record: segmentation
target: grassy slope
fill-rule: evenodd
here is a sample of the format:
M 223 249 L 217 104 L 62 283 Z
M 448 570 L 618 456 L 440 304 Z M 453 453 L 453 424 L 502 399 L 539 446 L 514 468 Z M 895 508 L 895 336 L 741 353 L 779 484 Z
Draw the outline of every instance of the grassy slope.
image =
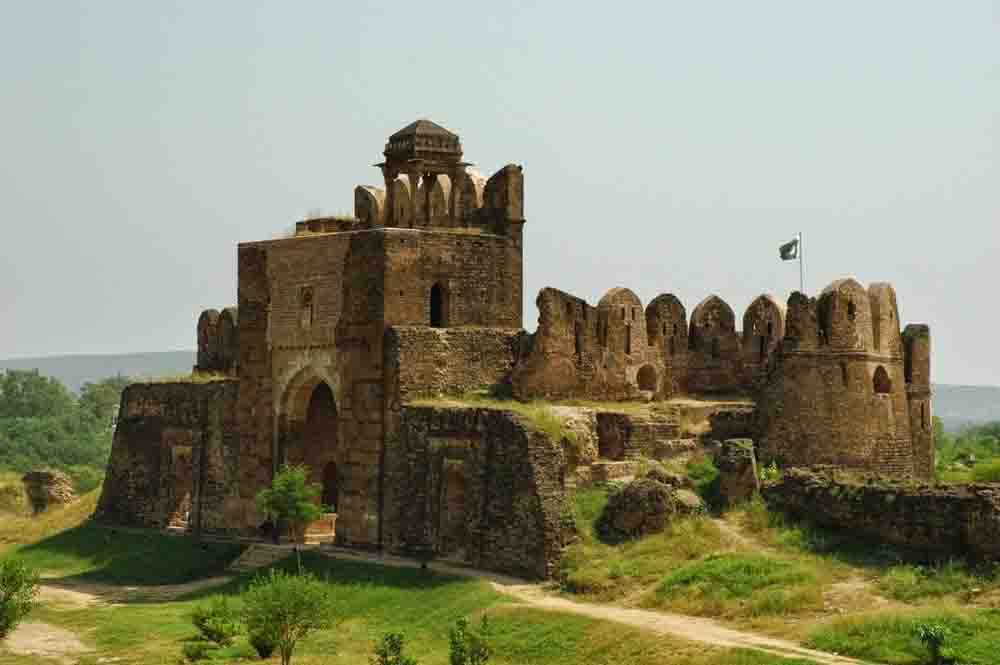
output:
M 338 561 L 307 553 L 303 563 L 323 577 L 340 602 L 340 625 L 308 638 L 294 662 L 304 664 L 365 663 L 375 641 L 386 631 L 402 631 L 407 637 L 410 650 L 425 665 L 444 665 L 447 661 L 447 632 L 459 617 L 475 617 L 487 612 L 494 624 L 495 663 L 642 665 L 667 662 L 683 665 L 768 665 L 774 663 L 796 663 L 749 651 L 718 649 L 657 636 L 620 625 L 572 615 L 539 611 L 516 606 L 482 580 L 450 578 L 425 572 Z M 111 584 L 147 584 L 176 582 L 211 575 L 239 551 L 233 546 L 210 545 L 208 553 L 189 539 L 91 525 L 85 521 L 97 502 L 96 492 L 65 508 L 53 510 L 38 519 L 7 514 L 0 516 L 0 542 L 7 544 L 0 556 L 19 556 L 57 578 L 79 578 Z M 177 663 L 184 640 L 194 634 L 187 614 L 207 592 L 202 592 L 178 601 L 78 608 L 49 604 L 41 606 L 31 618 L 74 630 L 94 651 L 81 662 L 93 663 L 125 657 L 129 663 Z M 251 657 L 249 646 L 242 639 L 224 654 L 229 661 Z M 0 665 L 46 662 L 35 657 L 15 657 L 0 648 Z M 213 592 L 237 595 L 248 579 L 244 576 Z M 23 542 L 25 534 L 35 542 Z

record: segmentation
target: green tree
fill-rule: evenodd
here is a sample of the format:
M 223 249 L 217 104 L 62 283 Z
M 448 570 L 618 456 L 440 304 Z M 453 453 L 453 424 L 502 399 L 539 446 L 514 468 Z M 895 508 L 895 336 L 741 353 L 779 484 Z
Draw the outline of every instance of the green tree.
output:
M 6 638 L 22 620 L 28 615 L 35 605 L 35 598 L 39 589 L 39 575 L 19 560 L 12 558 L 0 561 L 0 640 Z
M 335 600 L 328 587 L 309 573 L 295 575 L 273 568 L 266 574 L 256 577 L 251 583 L 243 598 L 244 606 L 243 614 L 244 622 L 250 634 L 270 637 L 280 655 L 282 665 L 288 665 L 298 642 L 312 632 L 332 627 L 335 621 Z
M 71 392 L 55 378 L 40 375 L 37 370 L 6 370 L 0 377 L 0 418 L 40 418 L 52 416 L 64 416 L 74 411 L 75 401 Z
M 83 384 L 78 402 L 80 408 L 84 413 L 93 418 L 99 429 L 108 432 L 113 432 L 118 414 L 122 392 L 131 381 L 128 377 L 118 376 L 110 377 L 94 382 L 88 382 Z
M 405 639 L 403 635 L 398 633 L 387 633 L 376 647 L 374 654 L 370 659 L 371 665 L 418 665 L 416 659 L 404 655 Z
M 467 619 L 463 618 L 458 620 L 455 627 L 451 629 L 449 636 L 450 656 L 450 665 L 485 665 L 493 653 L 489 643 L 490 629 L 487 617 L 484 613 L 481 620 L 481 625 L 478 631 L 471 629 Z
M 257 506 L 274 523 L 275 542 L 277 542 L 280 526 L 287 522 L 293 530 L 299 525 L 317 519 L 322 512 L 317 500 L 321 493 L 321 486 L 307 483 L 308 471 L 305 466 L 284 464 L 275 475 L 270 486 L 260 491 L 256 497 Z

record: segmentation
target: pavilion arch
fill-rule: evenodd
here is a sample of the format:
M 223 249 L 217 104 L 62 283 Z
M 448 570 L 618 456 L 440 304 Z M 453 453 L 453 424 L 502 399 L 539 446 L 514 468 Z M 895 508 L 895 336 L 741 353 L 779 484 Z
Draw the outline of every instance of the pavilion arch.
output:
M 873 376 L 873 390 L 875 394 L 891 394 L 892 390 L 892 382 L 884 366 L 879 365 L 876 369 Z
M 427 187 L 430 186 L 428 206 L 426 214 L 426 222 L 428 226 L 451 226 L 451 221 L 449 211 L 449 204 L 452 186 L 450 178 L 444 174 L 437 174 L 428 182 L 423 182 L 421 188 L 421 196 L 428 197 Z
M 370 186 L 358 185 L 354 191 L 354 204 L 355 208 L 354 215 L 367 227 L 378 227 L 384 225 L 386 192 L 382 189 Z
M 411 196 L 411 189 L 409 177 L 405 175 L 398 175 L 391 184 L 391 194 L 390 198 L 391 202 L 391 220 L 385 225 L 404 228 L 409 228 L 413 226 L 413 210 Z
M 475 211 L 483 207 L 483 201 L 486 178 L 475 169 L 469 165 L 459 177 L 459 181 L 453 185 L 456 190 L 454 194 L 455 204 L 453 214 L 456 224 L 464 220 Z

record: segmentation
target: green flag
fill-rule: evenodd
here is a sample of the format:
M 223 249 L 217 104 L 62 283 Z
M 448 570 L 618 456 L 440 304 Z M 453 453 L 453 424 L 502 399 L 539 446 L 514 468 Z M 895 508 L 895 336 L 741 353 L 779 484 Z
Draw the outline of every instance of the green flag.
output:
M 779 250 L 780 258 L 785 261 L 799 259 L 799 239 L 796 238 L 780 246 Z

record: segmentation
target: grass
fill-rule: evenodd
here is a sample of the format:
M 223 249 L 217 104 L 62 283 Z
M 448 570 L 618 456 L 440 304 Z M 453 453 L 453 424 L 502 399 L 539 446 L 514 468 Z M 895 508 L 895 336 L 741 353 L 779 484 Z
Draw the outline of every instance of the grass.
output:
M 658 590 L 655 601 L 647 604 L 659 604 L 663 601 L 674 609 L 682 608 L 687 613 L 714 616 L 768 616 L 792 614 L 806 609 L 813 610 L 822 609 L 823 601 L 816 574 L 803 563 L 778 559 L 760 554 L 729 553 L 712 555 L 684 566 L 668 575 Z
M 107 527 L 88 521 L 99 499 L 99 490 L 95 490 L 66 506 L 52 509 L 37 517 L 26 514 L 0 516 L 0 556 L 16 556 L 50 578 L 76 578 L 115 584 L 162 584 L 186 582 L 221 572 L 244 549 L 240 545 L 217 543 L 196 543 L 193 539 L 174 537 L 158 533 Z
M 940 606 L 935 608 L 906 612 L 885 612 L 840 619 L 814 632 L 808 640 L 806 646 L 891 665 L 921 665 L 927 662 L 927 651 L 915 634 L 916 627 L 922 623 L 938 623 L 946 627 L 950 636 L 945 645 L 945 654 L 965 665 L 997 665 L 1000 661 L 1000 651 L 996 648 L 1000 641 L 1000 610 L 967 611 L 953 606 Z
M 483 580 L 454 578 L 414 569 L 399 569 L 356 562 L 336 561 L 308 551 L 303 556 L 303 565 L 321 577 L 338 600 L 338 625 L 333 629 L 317 633 L 303 641 L 293 661 L 302 665 L 366 663 L 376 641 L 389 630 L 405 633 L 408 652 L 423 665 L 447 664 L 447 633 L 458 618 L 489 614 L 493 632 L 494 662 L 503 665 L 534 663 L 541 665 L 572 665 L 583 663 L 598 665 L 650 665 L 667 662 L 683 665 L 774 665 L 791 662 L 753 651 L 723 649 L 657 636 L 621 625 L 578 616 L 531 609 L 512 604 Z M 32 618 L 62 626 L 84 636 L 94 648 L 90 662 L 127 656 L 129 663 L 145 664 L 177 662 L 183 642 L 196 632 L 187 618 L 195 603 L 207 593 L 219 593 L 219 589 L 174 602 L 120 606 L 99 606 L 83 609 L 45 607 Z M 228 663 L 251 656 L 244 636 L 234 646 L 217 655 Z M 249 579 L 245 576 L 222 588 L 221 593 L 237 594 Z
M 552 403 L 538 402 L 523 402 L 511 399 L 499 399 L 483 393 L 468 393 L 460 396 L 431 398 L 416 400 L 409 404 L 416 406 L 453 406 L 458 405 L 476 408 L 510 411 L 522 417 L 531 429 L 544 434 L 550 441 L 559 442 L 565 440 L 574 443 L 577 438 L 575 433 L 567 429 L 565 419 L 551 410 Z
M 989 461 L 980 463 L 973 467 L 971 476 L 973 481 L 979 483 L 1000 483 L 1000 457 Z
M 965 563 L 957 561 L 949 561 L 941 565 L 923 566 L 904 564 L 894 566 L 888 569 L 879 580 L 877 586 L 880 592 L 893 599 L 910 603 L 929 598 L 938 598 L 953 594 L 968 593 L 975 589 L 980 589 L 995 584 L 992 575 L 978 575 L 970 570 Z
M 184 374 L 166 375 L 154 377 L 144 377 L 136 380 L 137 383 L 158 384 L 173 383 L 205 384 L 234 379 L 234 377 L 223 373 L 213 372 L 193 372 Z

